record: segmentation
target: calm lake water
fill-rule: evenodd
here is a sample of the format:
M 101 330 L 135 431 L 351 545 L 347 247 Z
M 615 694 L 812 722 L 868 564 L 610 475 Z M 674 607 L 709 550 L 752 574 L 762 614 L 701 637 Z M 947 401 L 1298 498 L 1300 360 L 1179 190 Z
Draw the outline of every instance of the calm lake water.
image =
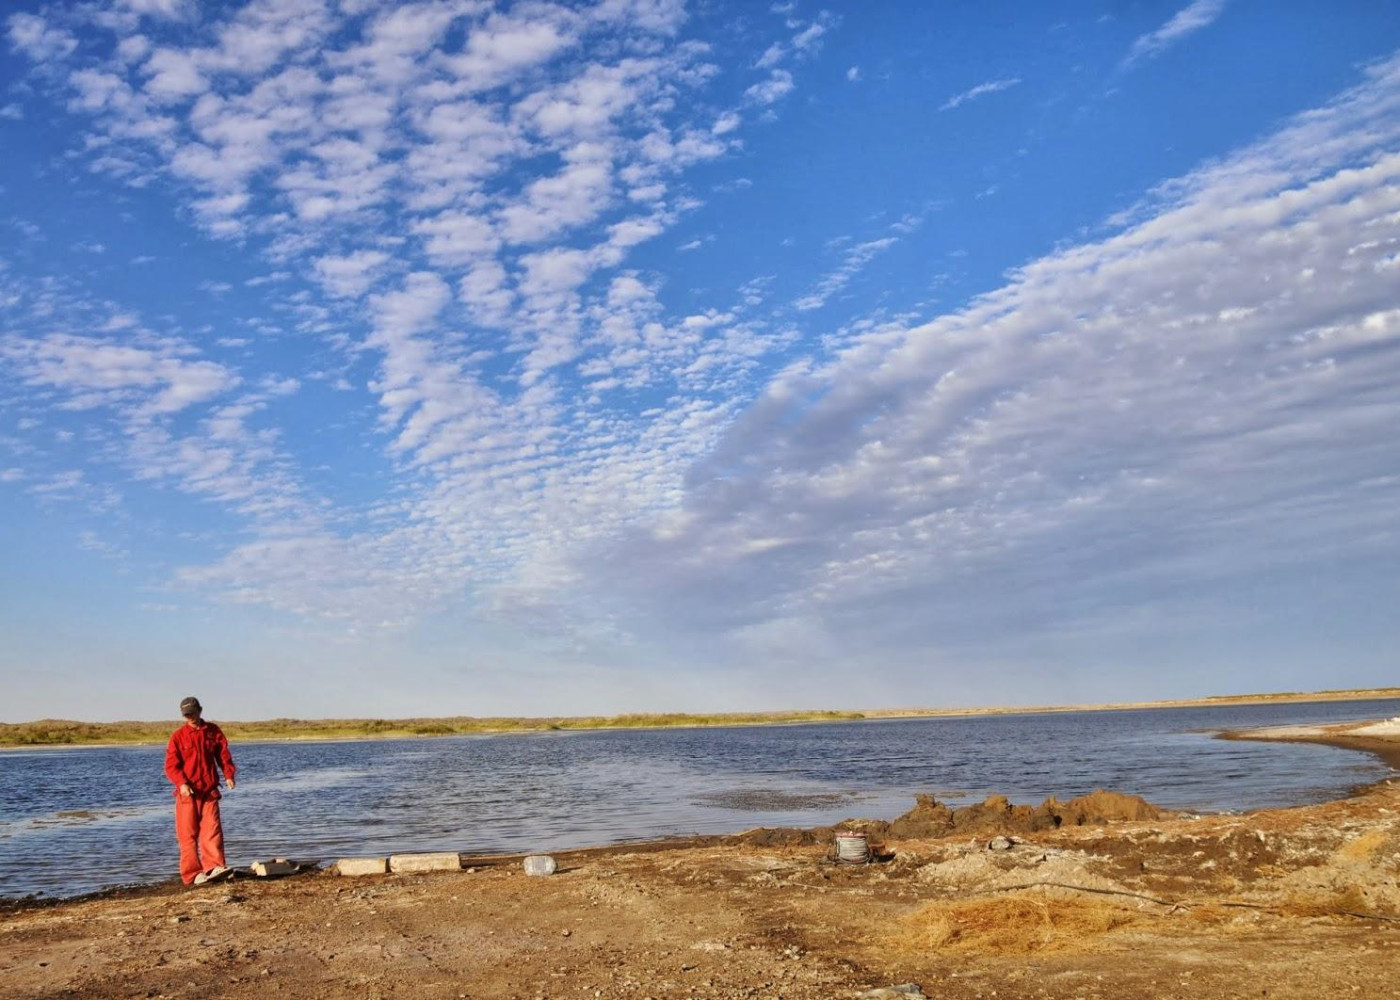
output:
M 1135 793 L 1166 807 L 1206 812 L 1244 810 L 1321 801 L 1394 773 L 1369 755 L 1320 746 L 1211 740 L 1212 731 L 1254 726 L 1335 722 L 1400 715 L 1400 700 L 914 720 L 748 728 L 568 733 L 333 743 L 234 744 L 240 784 L 222 802 L 230 864 L 282 856 L 324 859 L 423 850 L 501 853 L 544 851 L 687 834 L 735 832 L 759 826 L 813 826 L 854 816 L 892 818 L 910 808 L 918 791 L 961 805 L 1000 792 L 1015 801 L 1037 803 L 1047 795 L 1068 798 L 1100 787 Z M 163 747 L 20 750 L 0 753 L 0 896 L 67 895 L 172 876 L 176 865 L 171 788 L 163 776 Z

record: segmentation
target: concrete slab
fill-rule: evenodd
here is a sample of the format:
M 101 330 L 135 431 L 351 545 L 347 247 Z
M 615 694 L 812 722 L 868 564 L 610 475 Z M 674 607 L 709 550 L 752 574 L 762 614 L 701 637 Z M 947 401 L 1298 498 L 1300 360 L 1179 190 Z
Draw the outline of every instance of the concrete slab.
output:
M 343 876 L 381 875 L 388 873 L 388 863 L 386 858 L 344 858 L 338 860 L 334 866 L 337 873 Z
M 412 873 L 432 871 L 461 870 L 460 854 L 453 852 L 442 853 L 426 853 L 395 855 L 389 858 L 389 868 L 393 873 Z
M 276 858 L 270 861 L 257 861 L 250 866 L 253 873 L 259 877 L 279 876 L 293 874 L 298 870 L 298 865 L 284 858 Z

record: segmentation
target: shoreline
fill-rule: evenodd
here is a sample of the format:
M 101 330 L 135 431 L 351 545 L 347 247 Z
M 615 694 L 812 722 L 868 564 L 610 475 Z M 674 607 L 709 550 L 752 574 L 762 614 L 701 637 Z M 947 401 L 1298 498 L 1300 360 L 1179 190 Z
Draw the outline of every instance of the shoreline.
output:
M 325 743 L 505 736 L 536 736 L 571 733 L 740 728 L 765 726 L 837 724 L 936 719 L 976 718 L 1074 713 L 1187 709 L 1279 704 L 1283 705 L 1400 700 L 1400 688 L 1214 696 L 1159 701 L 1023 707 L 997 706 L 937 709 L 881 709 L 851 710 L 848 714 L 831 709 L 832 718 L 803 718 L 799 716 L 823 714 L 821 709 L 810 712 L 734 713 L 732 720 L 719 713 L 707 717 L 715 720 L 660 724 L 613 725 L 611 720 L 627 716 L 512 718 L 504 722 L 539 722 L 534 728 L 515 725 L 448 732 L 415 732 L 406 730 L 376 733 L 338 733 L 322 736 L 311 733 L 268 736 L 241 735 L 236 727 L 263 723 L 213 720 L 226 729 L 233 727 L 230 738 L 244 744 Z M 83 723 L 72 720 L 38 720 L 28 723 L 0 723 L 0 753 L 11 751 L 101 749 L 162 746 L 169 735 L 123 740 L 12 742 L 6 737 L 6 730 L 49 723 L 61 725 L 121 726 L 126 723 Z M 365 720 L 429 725 L 454 717 L 401 720 Z M 160 724 L 144 722 L 135 724 L 151 728 Z M 676 713 L 675 718 L 684 719 L 685 713 Z M 333 719 L 307 722 L 339 722 Z M 170 722 L 172 732 L 179 723 Z
M 1285 726 L 1226 731 L 1216 734 L 1218 740 L 1299 743 L 1328 746 L 1370 754 L 1380 759 L 1394 770 L 1400 771 L 1400 723 L 1396 723 L 1393 735 L 1376 732 L 1357 732 L 1386 725 L 1385 720 L 1370 720 L 1362 722 L 1318 725 Z
M 1372 755 L 1400 773 L 1400 716 L 1391 721 L 1395 730 L 1391 735 L 1353 734 L 1357 731 L 1386 725 L 1383 719 L 1334 724 L 1280 726 L 1214 732 L 1214 740 L 1301 743 L 1329 746 Z M 184 890 L 174 877 L 155 881 L 120 884 L 71 896 L 0 896 L 0 913 L 34 907 L 50 907 L 92 900 L 166 894 Z M 723 844 L 741 838 L 754 831 L 736 831 L 731 833 L 701 834 L 588 845 L 554 852 L 561 857 L 607 856 L 618 853 L 653 853 Z M 1237 816 L 1312 809 L 1320 805 L 1363 799 L 1398 780 L 1399 775 L 1341 789 L 1336 797 L 1316 803 L 1264 808 L 1241 813 L 1224 812 L 1194 814 L 1212 817 Z M 522 859 L 526 855 L 518 853 L 463 855 L 463 865 L 492 865 Z M 794 828 L 771 828 L 777 833 L 812 832 Z M 327 859 L 316 859 L 312 864 L 321 866 Z M 287 740 L 266 740 L 257 742 L 295 742 Z M 91 749 L 87 746 L 67 749 Z
M 587 997 L 603 1000 L 794 1000 L 1023 997 L 1069 1000 L 1166 995 L 1186 1000 L 1265 995 L 1271 1000 L 1390 995 L 1400 974 L 1399 781 L 1393 777 L 1339 800 L 1239 814 L 1130 813 L 1079 816 L 1064 803 L 1062 823 L 1025 824 L 1037 816 L 994 796 L 952 826 L 909 822 L 949 818 L 927 800 L 899 820 L 867 826 L 879 855 L 871 865 L 837 865 L 826 839 L 768 838 L 766 829 L 723 838 L 661 840 L 556 852 L 555 875 L 528 877 L 516 855 L 461 855 L 461 871 L 346 877 L 319 870 L 275 880 L 248 878 L 190 889 L 170 880 L 67 899 L 0 905 L 0 969 L 10 996 L 222 996 L 242 1000 L 267 996 L 470 998 L 474 1000 Z M 1377 722 L 1220 732 L 1222 738 L 1323 743 L 1400 760 L 1400 719 L 1395 734 L 1364 732 Z

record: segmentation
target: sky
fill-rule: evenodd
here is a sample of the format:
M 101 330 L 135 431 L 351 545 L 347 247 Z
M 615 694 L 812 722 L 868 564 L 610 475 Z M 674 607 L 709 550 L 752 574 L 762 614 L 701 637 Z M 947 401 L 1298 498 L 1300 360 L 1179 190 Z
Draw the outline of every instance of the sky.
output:
M 1374 2 L 1073 0 L 1064 3 L 378 0 L 9 0 L 0 29 L 0 720 L 163 718 L 194 692 L 213 718 L 470 715 L 1056 704 L 1394 684 L 1400 654 L 1400 5 Z

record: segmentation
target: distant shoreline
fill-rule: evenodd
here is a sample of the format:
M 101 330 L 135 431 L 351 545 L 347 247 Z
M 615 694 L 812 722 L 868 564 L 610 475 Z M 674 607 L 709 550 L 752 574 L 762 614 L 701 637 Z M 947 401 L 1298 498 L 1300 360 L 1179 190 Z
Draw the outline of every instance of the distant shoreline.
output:
M 932 718 L 958 718 L 1110 711 L 1119 711 L 1387 700 L 1400 698 L 1400 688 L 1383 688 L 1218 696 L 1155 701 L 1051 706 L 906 709 L 748 713 L 682 713 L 630 714 L 606 717 L 486 718 L 459 717 L 396 719 L 280 719 L 256 722 L 216 721 L 231 738 L 243 743 L 341 742 L 370 740 L 572 732 L 788 725 Z M 179 721 L 94 723 L 48 719 L 25 723 L 0 723 L 0 752 L 11 750 L 99 748 L 162 745 Z

